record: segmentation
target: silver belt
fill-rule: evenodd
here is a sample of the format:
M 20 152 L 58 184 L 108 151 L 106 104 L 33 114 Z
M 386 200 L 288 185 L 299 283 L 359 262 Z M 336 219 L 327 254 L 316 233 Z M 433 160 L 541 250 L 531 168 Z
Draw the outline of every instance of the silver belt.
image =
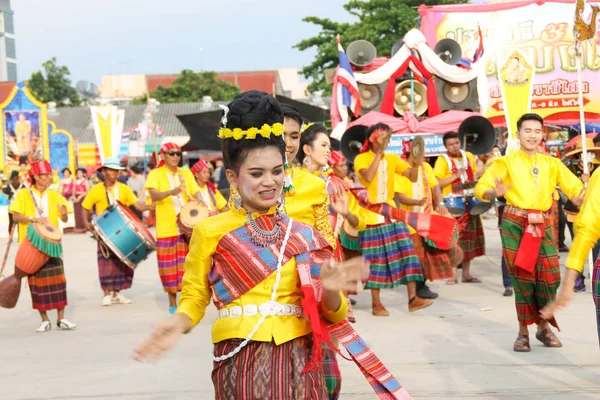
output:
M 252 304 L 241 306 L 234 306 L 230 308 L 224 308 L 219 310 L 219 319 L 223 320 L 229 318 L 240 318 L 242 315 L 247 316 L 255 316 L 259 314 L 271 316 L 290 316 L 303 317 L 303 308 L 300 306 L 289 304 L 282 304 L 275 302 L 268 301 L 260 305 Z

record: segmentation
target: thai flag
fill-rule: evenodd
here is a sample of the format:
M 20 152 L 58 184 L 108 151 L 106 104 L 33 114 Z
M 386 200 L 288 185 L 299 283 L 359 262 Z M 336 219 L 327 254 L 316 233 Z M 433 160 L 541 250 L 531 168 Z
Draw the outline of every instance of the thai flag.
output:
M 338 82 L 341 84 L 341 97 L 342 104 L 350 108 L 355 116 L 359 116 L 361 108 L 360 95 L 357 83 L 354 77 L 350 63 L 341 44 L 339 34 L 336 39 L 338 48 L 339 62 L 339 67 L 337 71 Z
M 476 62 L 484 53 L 483 40 L 483 38 L 480 25 L 478 27 L 479 41 L 479 45 L 473 56 L 472 63 Z

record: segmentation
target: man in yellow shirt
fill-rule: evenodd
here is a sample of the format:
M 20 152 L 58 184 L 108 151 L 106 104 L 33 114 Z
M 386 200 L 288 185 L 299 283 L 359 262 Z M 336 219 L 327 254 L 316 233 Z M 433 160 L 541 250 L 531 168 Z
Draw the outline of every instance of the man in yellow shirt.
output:
M 32 184 L 31 188 L 19 190 L 10 208 L 15 223 L 19 225 L 19 244 L 28 236 L 27 231 L 31 223 L 49 223 L 57 228 L 59 218 L 65 223 L 68 218 L 67 213 L 73 213 L 66 199 L 59 193 L 47 190 L 52 181 L 52 168 L 46 160 L 36 162 L 31 165 L 30 174 Z M 39 311 L 42 321 L 36 332 L 46 332 L 52 328 L 47 314 L 48 310 L 57 309 L 57 327 L 62 330 L 73 330 L 77 325 L 66 320 L 64 316 L 67 303 L 66 278 L 64 272 L 63 260 L 59 257 L 51 257 L 48 262 L 35 273 L 28 278 L 33 308 Z
M 437 158 L 434 170 L 444 197 L 454 194 L 460 196 L 466 193 L 457 186 L 476 181 L 479 177 L 475 159 L 472 153 L 462 150 L 459 135 L 455 132 L 448 132 L 443 137 L 443 143 L 448 152 Z M 470 270 L 471 261 L 476 258 L 485 255 L 485 239 L 482 222 L 480 216 L 469 215 L 469 210 L 465 208 L 465 213 L 461 218 L 466 219 L 466 227 L 461 232 L 459 239 L 460 246 L 463 252 L 462 269 L 462 282 L 469 283 L 481 283 L 479 279 L 472 276 Z M 452 277 L 446 284 L 458 284 L 457 268 Z
M 202 196 L 204 203 L 208 206 L 210 215 L 216 215 L 220 212 L 225 210 L 227 206 L 227 202 L 221 193 L 217 190 L 212 182 L 210 182 L 210 178 L 211 174 L 208 165 L 202 160 L 200 160 L 189 169 L 194 175 Z
M 432 167 L 427 162 L 423 162 L 420 166 L 416 166 L 412 154 L 410 153 L 412 140 L 404 145 L 404 157 L 412 167 L 417 167 L 419 171 L 417 181 L 412 182 L 404 176 L 396 175 L 396 185 L 395 189 L 401 208 L 409 211 L 429 213 L 434 212 L 443 215 L 449 214 L 443 203 L 443 199 L 440 188 Z M 421 264 L 424 281 L 417 281 L 417 295 L 423 298 L 434 299 L 438 297 L 437 293 L 432 292 L 425 283 L 426 279 L 431 281 L 453 277 L 453 267 L 456 268 L 462 259 L 462 252 L 459 247 L 450 251 L 444 251 L 432 247 L 424 241 L 412 227 L 408 226 L 414 246 Z
M 519 333 L 513 347 L 516 352 L 527 352 L 531 350 L 529 339 L 528 325 L 538 324 L 536 336 L 546 347 L 561 347 L 562 343 L 550 329 L 549 324 L 557 327 L 555 319 L 542 320 L 539 313 L 542 308 L 555 299 L 557 289 L 560 283 L 560 268 L 553 236 L 552 223 L 548 215 L 553 201 L 552 195 L 557 185 L 579 207 L 582 203 L 582 183 L 559 159 L 538 153 L 538 146 L 543 137 L 543 120 L 538 114 L 524 114 L 517 122 L 517 133 L 520 144 L 520 149 L 496 160 L 485 173 L 475 187 L 476 198 L 486 201 L 505 196 L 506 206 L 502 217 L 501 228 L 504 257 L 512 278 L 519 326 Z
M 94 209 L 96 216 L 102 215 L 109 206 L 114 206 L 118 201 L 128 207 L 133 206 L 140 211 L 148 210 L 149 206 L 140 202 L 130 187 L 117 181 L 119 171 L 126 169 L 120 165 L 117 157 L 104 159 L 101 171 L 104 177 L 104 182 L 98 184 L 91 188 L 82 203 L 84 223 L 88 231 L 94 232 L 91 222 L 91 214 Z M 131 288 L 134 274 L 134 270 L 123 263 L 121 259 L 98 240 L 97 258 L 100 284 L 104 294 L 101 306 L 110 306 L 114 303 L 119 304 L 129 304 L 133 301 L 122 295 L 121 291 Z M 108 251 L 108 256 L 104 255 Z
M 148 175 L 145 187 L 149 192 L 151 200 L 156 203 L 156 221 L 157 253 L 159 272 L 163 287 L 169 298 L 169 311 L 171 315 L 175 312 L 177 303 L 177 294 L 181 289 L 181 284 L 184 272 L 185 258 L 189 249 L 185 237 L 179 230 L 177 222 L 178 215 L 183 205 L 192 199 L 202 202 L 201 192 L 190 169 L 178 168 L 183 153 L 175 143 L 166 143 L 161 146 L 160 153 L 164 160 Z
M 582 273 L 587 262 L 589 253 L 600 240 L 600 174 L 594 173 L 590 179 L 581 209 L 574 222 L 574 226 L 576 234 L 566 262 L 566 273 L 557 300 L 544 308 L 541 312 L 542 316 L 547 319 L 552 319 L 557 309 L 564 309 L 573 298 L 575 281 Z M 600 342 L 600 258 L 596 258 L 592 276 L 593 296 L 596 309 L 597 331 Z
M 407 286 L 409 312 L 413 312 L 432 305 L 432 301 L 418 296 L 416 292 L 417 282 L 423 280 L 421 266 L 410 237 L 410 232 L 404 223 L 386 221 L 384 217 L 369 211 L 365 211 L 365 229 L 359 230 L 359 237 L 363 256 L 371 263 L 370 274 L 364 289 L 371 289 L 372 299 L 372 314 L 376 316 L 389 316 L 388 312 L 381 302 L 380 290 L 384 288 L 392 288 L 402 285 Z M 417 178 L 418 168 L 412 167 L 395 154 L 385 154 L 386 146 L 391 130 L 389 126 L 380 123 L 372 126 L 367 131 L 367 139 L 360 153 L 354 160 L 354 166 L 360 182 L 368 191 L 368 198 L 371 203 L 386 203 L 395 207 L 395 175 L 402 175 L 414 182 Z

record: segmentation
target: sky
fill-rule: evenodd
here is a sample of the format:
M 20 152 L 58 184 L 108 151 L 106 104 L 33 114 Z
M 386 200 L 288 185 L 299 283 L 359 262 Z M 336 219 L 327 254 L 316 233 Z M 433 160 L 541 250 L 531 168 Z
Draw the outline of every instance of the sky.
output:
M 340 21 L 349 21 L 353 18 L 341 7 L 347 0 L 138 0 L 13 0 L 11 5 L 14 12 L 19 81 L 28 79 L 32 72 L 40 69 L 43 62 L 55 56 L 60 65 L 66 65 L 70 70 L 73 84 L 80 80 L 88 80 L 100 85 L 102 75 L 178 73 L 183 69 L 222 71 L 259 70 L 292 67 L 300 68 L 311 63 L 315 51 L 300 51 L 291 47 L 301 40 L 318 34 L 318 27 L 301 21 L 304 16 L 314 15 Z

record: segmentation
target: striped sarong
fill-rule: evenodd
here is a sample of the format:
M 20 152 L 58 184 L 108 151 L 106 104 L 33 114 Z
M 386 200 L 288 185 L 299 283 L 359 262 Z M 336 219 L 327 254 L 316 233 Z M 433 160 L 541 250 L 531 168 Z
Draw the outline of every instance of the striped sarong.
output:
M 323 400 L 328 399 L 323 369 L 311 370 L 304 372 L 308 361 L 311 359 L 312 338 L 309 334 L 278 345 L 272 342 L 265 342 L 251 341 L 235 356 L 226 360 L 214 363 L 212 377 L 215 393 L 215 399 L 220 400 L 243 399 L 279 399 L 302 400 L 306 399 Z M 242 339 L 230 339 L 215 344 L 214 349 L 215 355 L 220 356 L 228 353 L 238 346 Z
M 64 269 L 62 259 L 58 258 L 50 258 L 48 262 L 36 273 L 28 277 L 28 282 L 32 299 L 32 308 L 41 311 L 46 311 L 56 309 L 62 309 L 66 307 L 67 303 L 66 278 L 64 274 Z
M 469 215 L 467 218 L 467 224 L 464 230 L 461 231 L 459 238 L 459 244 L 463 252 L 463 261 L 467 262 L 481 256 L 485 255 L 485 238 L 482 223 L 480 216 L 473 216 Z
M 600 344 L 600 256 L 596 261 L 594 265 L 592 279 L 593 294 L 593 298 L 596 309 L 597 327 L 599 342 Z
M 134 270 L 123 263 L 112 251 L 108 250 L 110 255 L 109 258 L 105 258 L 100 243 L 98 243 L 97 258 L 100 284 L 103 291 L 119 291 L 129 289 L 132 285 L 134 273 Z
M 456 255 L 456 250 L 445 251 L 434 248 L 424 241 L 421 236 L 415 233 L 411 235 L 415 250 L 420 261 L 424 280 L 428 280 L 432 281 L 451 278 L 452 276 L 452 268 Z
M 342 381 L 341 372 L 339 368 L 336 355 L 336 351 L 329 347 L 333 345 L 328 343 L 325 353 L 325 357 L 323 363 L 323 369 L 325 380 L 327 392 L 329 400 L 337 400 L 340 394 Z
M 527 325 L 538 324 L 542 321 L 538 311 L 555 299 L 557 290 L 560 283 L 560 269 L 556 246 L 554 241 L 551 220 L 545 215 L 544 226 L 545 235 L 541 243 L 535 269 L 532 273 L 515 266 L 515 260 L 524 231 L 527 224 L 527 211 L 507 205 L 504 211 L 501 226 L 503 250 L 503 254 L 512 279 L 515 296 L 516 309 L 519 322 Z M 553 318 L 549 323 L 558 328 Z
M 410 282 L 423 280 L 420 263 L 411 240 L 409 231 L 405 224 L 398 222 L 393 222 L 376 225 L 370 225 L 363 231 L 359 232 L 359 239 L 362 249 L 362 253 L 366 260 L 370 262 L 370 274 L 364 289 L 372 289 L 393 288 Z
M 188 244 L 183 235 L 157 239 L 157 245 L 156 249 L 158 261 L 159 274 L 163 286 L 164 292 L 171 293 L 176 293 L 182 290 L 182 280 L 184 272 L 185 259 L 189 249 Z

